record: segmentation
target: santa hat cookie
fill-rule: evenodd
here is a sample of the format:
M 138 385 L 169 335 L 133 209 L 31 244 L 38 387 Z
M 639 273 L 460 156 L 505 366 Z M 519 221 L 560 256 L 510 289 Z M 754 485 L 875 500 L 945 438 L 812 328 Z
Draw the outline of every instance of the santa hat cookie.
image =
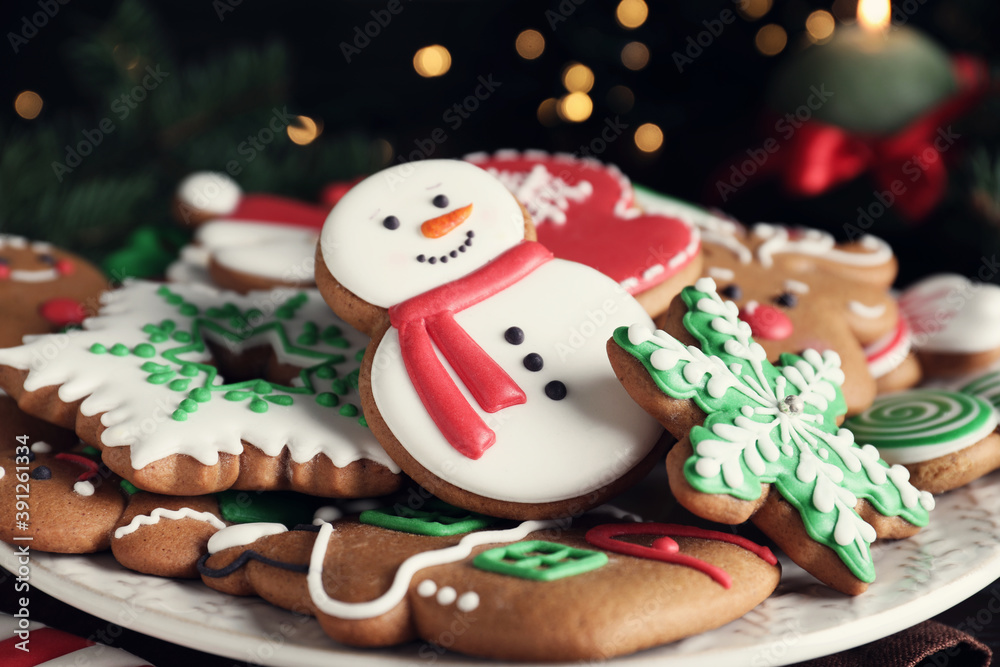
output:
M 701 266 L 699 233 L 696 228 L 683 218 L 645 212 L 636 205 L 629 179 L 616 168 L 593 159 L 534 151 L 504 150 L 491 155 L 483 153 L 467 155 L 464 159 L 484 168 L 507 186 L 527 209 L 537 230 L 538 241 L 551 250 L 555 257 L 581 263 L 599 270 L 618 282 L 654 316 L 664 311 L 674 295 L 700 275 Z
M 182 223 L 198 225 L 194 244 L 182 249 L 181 259 L 168 269 L 168 278 L 173 282 L 191 282 L 210 283 L 240 292 L 270 288 L 276 286 L 308 286 L 313 284 L 313 260 L 318 233 L 332 205 L 343 193 L 345 184 L 332 184 L 324 193 L 324 203 L 314 204 L 268 194 L 245 194 L 228 175 L 211 172 L 198 172 L 184 179 L 178 187 L 174 204 L 175 215 Z
M 642 475 L 659 454 L 660 427 L 632 403 L 618 384 L 603 352 L 603 341 L 617 322 L 650 322 L 642 307 L 614 281 L 589 267 L 555 258 L 543 245 L 526 239 L 527 220 L 521 206 L 502 183 L 482 169 L 463 161 L 431 160 L 394 166 L 359 183 L 336 205 L 324 227 L 317 256 L 317 285 L 334 311 L 372 337 L 361 370 L 362 405 L 372 431 L 402 469 L 431 492 L 453 504 L 496 516 L 534 518 L 573 514 L 600 503 Z

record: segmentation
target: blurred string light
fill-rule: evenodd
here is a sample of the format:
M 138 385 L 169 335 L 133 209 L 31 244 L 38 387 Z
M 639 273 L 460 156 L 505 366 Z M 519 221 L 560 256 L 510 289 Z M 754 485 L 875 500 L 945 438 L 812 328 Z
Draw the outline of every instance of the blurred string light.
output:
M 859 0 L 857 8 L 857 18 L 862 27 L 871 30 L 883 30 L 889 26 L 891 19 L 891 8 L 889 0 Z
M 743 18 L 753 21 L 761 18 L 771 10 L 773 4 L 773 0 L 741 0 L 738 4 L 737 10 Z
M 818 10 L 811 13 L 807 18 L 805 24 L 808 36 L 815 43 L 823 43 L 829 40 L 833 35 L 835 28 L 835 20 L 832 14 L 824 10 Z
M 649 153 L 654 152 L 660 149 L 663 143 L 664 136 L 660 127 L 652 123 L 645 123 L 635 130 L 634 141 L 636 145 L 641 151 Z
M 438 45 L 431 45 L 418 50 L 414 56 L 413 61 L 414 68 L 419 75 L 426 78 L 442 76 L 449 71 L 451 64 L 451 56 L 449 51 L 444 46 Z
M 781 52 L 787 44 L 787 34 L 784 28 L 776 24 L 769 24 L 762 27 L 757 33 L 755 37 L 755 45 L 758 51 L 764 55 L 769 56 L 774 56 Z
M 535 29 L 527 29 L 519 33 L 516 39 L 515 46 L 517 52 L 519 56 L 527 60 L 534 60 L 541 56 L 545 48 L 545 41 L 543 35 Z
M 643 69 L 649 63 L 650 57 L 650 52 L 648 48 L 643 42 L 633 41 L 625 45 L 622 50 L 621 55 L 621 60 L 625 67 L 631 70 L 636 71 Z
M 642 25 L 646 20 L 648 16 L 648 6 L 644 0 L 621 0 L 616 9 L 615 15 L 618 22 L 621 26 L 627 29 L 635 29 Z
M 537 117 L 540 124 L 546 127 L 553 127 L 559 123 L 559 114 L 558 109 L 559 101 L 554 98 L 549 98 L 542 101 L 539 105 L 537 111 Z
M 608 91 L 606 99 L 611 110 L 617 113 L 627 113 L 633 108 L 635 101 L 635 97 L 633 92 L 629 87 L 622 85 L 615 85 Z
M 392 144 L 387 140 L 383 138 L 377 138 L 374 143 L 374 150 L 375 154 L 379 160 L 381 165 L 388 165 L 392 159 L 394 150 Z
M 562 98 L 558 103 L 557 110 L 559 117 L 570 122 L 583 122 L 589 118 L 593 110 L 593 103 L 590 97 L 584 92 L 580 91 L 571 92 Z
M 564 69 L 562 75 L 562 80 L 565 87 L 569 92 L 577 92 L 586 93 L 590 91 L 594 84 L 594 74 L 590 68 L 580 63 L 570 63 Z
M 43 105 L 43 101 L 39 94 L 33 91 L 25 90 L 18 94 L 15 99 L 14 104 L 15 112 L 24 119 L 31 120 L 37 117 L 41 112 Z
M 291 141 L 299 145 L 308 145 L 321 135 L 323 127 L 322 120 L 318 122 L 311 118 L 306 116 L 298 115 L 293 122 L 286 127 L 286 131 Z

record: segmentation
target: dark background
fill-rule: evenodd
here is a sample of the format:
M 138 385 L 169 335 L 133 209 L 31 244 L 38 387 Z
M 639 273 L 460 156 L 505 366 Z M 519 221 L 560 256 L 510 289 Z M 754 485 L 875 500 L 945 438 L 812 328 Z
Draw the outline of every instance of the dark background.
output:
M 838 17 L 851 15 L 851 2 L 780 0 L 760 19 L 735 18 L 680 73 L 673 58 L 736 1 L 652 2 L 647 22 L 633 31 L 622 28 L 614 18 L 616 3 L 599 0 L 551 0 L 540 2 L 398 2 L 402 9 L 347 62 L 340 43 L 352 43 L 377 12 L 386 17 L 389 2 L 255 2 L 251 0 L 176 2 L 4 2 L 0 131 L 0 230 L 45 237 L 101 260 L 122 245 L 137 226 L 169 227 L 168 202 L 175 182 L 195 169 L 224 169 L 229 161 L 243 162 L 240 145 L 280 107 L 323 121 L 323 134 L 310 146 L 295 146 L 282 134 L 236 177 L 244 188 L 314 198 L 324 183 L 369 172 L 420 150 L 435 157 L 458 157 L 468 152 L 512 147 L 581 153 L 609 123 L 628 126 L 598 157 L 618 165 L 636 182 L 693 201 L 712 205 L 713 173 L 728 159 L 760 145 L 768 116 L 763 97 L 776 68 L 806 48 L 804 20 L 815 9 L 833 10 Z M 892 210 L 870 230 L 893 243 L 901 259 L 901 283 L 942 268 L 972 275 L 998 245 L 998 224 L 970 205 L 975 188 L 990 190 L 971 174 L 967 157 L 976 150 L 996 159 L 996 94 L 962 123 L 960 151 L 949 151 L 950 191 L 932 216 L 919 225 L 900 220 Z M 771 180 L 741 192 L 724 204 L 727 211 L 746 221 L 767 220 L 822 227 L 840 235 L 876 190 L 870 178 L 863 176 L 811 200 L 789 197 Z M 919 27 L 951 52 L 973 53 L 991 64 L 997 61 L 1000 4 L 983 0 L 910 0 L 907 24 Z M 79 167 L 58 182 L 51 167 L 103 117 L 111 116 L 112 102 L 153 63 L 171 74 Z M 560 72 L 571 61 L 585 62 L 595 73 L 594 111 L 586 122 L 542 126 L 535 113 L 542 99 L 564 95 Z M 452 56 L 452 67 L 443 77 L 426 79 L 416 75 L 411 60 L 418 47 L 445 44 Z M 788 46 L 774 58 L 763 55 L 754 47 L 754 34 L 767 23 L 782 25 L 789 35 Z M 536 60 L 522 60 L 513 47 L 518 32 L 534 27 L 546 37 L 545 53 Z M 481 76 L 501 84 L 455 127 L 456 115 L 445 114 L 475 91 Z M 14 114 L 12 100 L 23 89 L 36 90 L 45 101 L 41 116 L 29 122 Z M 631 134 L 647 121 L 658 124 L 665 136 L 662 148 L 651 155 L 637 150 Z M 623 45 L 639 39 L 652 51 L 650 64 L 640 71 L 628 71 L 619 58 Z M 59 8 L 15 53 L 10 41 L 46 6 Z M 634 92 L 634 106 L 623 113 L 607 97 L 615 85 L 626 85 Z M 436 129 L 448 136 L 442 144 L 431 141 Z

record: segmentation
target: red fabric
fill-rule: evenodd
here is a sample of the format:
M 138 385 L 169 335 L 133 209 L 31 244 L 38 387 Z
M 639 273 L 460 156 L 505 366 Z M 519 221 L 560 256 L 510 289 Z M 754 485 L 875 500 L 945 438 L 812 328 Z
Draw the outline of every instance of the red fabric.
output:
M 470 406 L 436 355 L 434 345 L 439 349 L 483 410 L 491 413 L 510 406 L 524 403 L 527 397 L 513 380 L 453 319 L 454 314 L 498 293 L 517 282 L 552 258 L 552 252 L 536 242 L 524 241 L 469 275 L 423 293 L 389 309 L 390 323 L 398 330 L 402 357 L 408 374 L 425 408 L 448 442 L 458 451 L 469 458 L 478 459 L 495 441 L 495 435 Z
M 15 647 L 22 641 L 17 635 L 0 642 L 0 663 L 5 667 L 31 667 L 90 646 L 95 645 L 92 641 L 51 628 L 45 627 L 30 631 L 28 647 L 31 651 L 25 652 Z
M 786 190 L 792 194 L 809 197 L 817 195 L 869 171 L 879 190 L 893 192 L 900 215 L 912 220 L 919 220 L 928 215 L 944 194 L 947 183 L 947 173 L 935 141 L 951 122 L 959 118 L 984 95 L 988 86 L 989 76 L 985 65 L 973 57 L 955 56 L 954 61 L 955 78 L 958 84 L 958 92 L 940 105 L 932 109 L 895 134 L 883 136 L 851 132 L 840 127 L 813 120 L 804 122 L 789 139 L 787 146 L 775 154 L 761 167 L 760 174 L 778 173 Z M 892 190 L 894 181 L 902 181 L 906 189 L 900 193 Z M 915 181 L 913 169 L 920 169 L 921 173 Z M 902 171 L 908 161 L 915 165 Z

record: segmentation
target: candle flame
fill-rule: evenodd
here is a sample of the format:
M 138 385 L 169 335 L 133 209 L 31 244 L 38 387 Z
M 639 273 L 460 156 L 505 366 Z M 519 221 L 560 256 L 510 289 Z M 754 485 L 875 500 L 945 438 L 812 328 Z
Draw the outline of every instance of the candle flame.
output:
M 888 27 L 891 19 L 891 11 L 890 0 L 859 0 L 858 4 L 857 15 L 860 25 L 866 30 L 873 31 L 881 31 Z

